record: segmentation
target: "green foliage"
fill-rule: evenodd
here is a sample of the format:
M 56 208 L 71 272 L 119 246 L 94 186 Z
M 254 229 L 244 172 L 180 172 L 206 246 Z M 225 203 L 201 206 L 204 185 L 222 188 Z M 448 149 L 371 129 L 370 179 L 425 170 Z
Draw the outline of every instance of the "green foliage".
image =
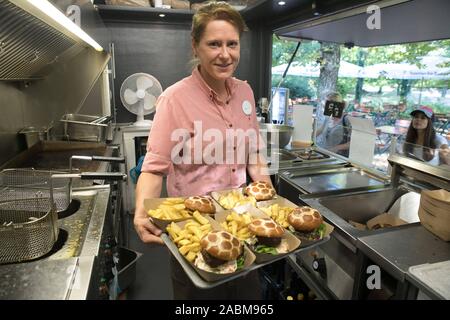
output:
M 297 46 L 297 42 L 278 39 L 274 34 L 273 38 L 272 53 L 272 66 L 276 66 L 282 64 L 288 63 Z M 316 61 L 319 57 L 320 44 L 316 41 L 308 41 L 304 40 L 300 46 L 298 51 L 294 60 L 297 64 L 303 65 Z
M 431 106 L 436 113 L 449 113 L 450 107 L 450 100 L 444 96 L 450 88 L 450 80 L 411 80 L 403 84 L 403 88 L 405 97 L 400 97 L 400 91 L 403 80 L 397 79 L 377 78 L 379 79 L 364 79 L 364 85 L 381 89 L 377 92 L 366 92 L 363 85 L 362 102 L 376 111 L 383 112 L 385 104 L 399 104 L 400 100 L 406 98 L 407 110 L 397 116 L 409 118 L 409 113 L 419 102 L 417 92 L 420 87 L 425 91 L 431 89 L 437 89 L 441 96 L 432 98 L 425 95 L 421 96 L 420 103 Z M 450 39 L 444 40 L 365 48 L 355 47 L 349 49 L 341 46 L 341 60 L 358 65 L 365 66 L 381 63 L 404 63 L 415 64 L 420 68 L 424 67 L 420 64 L 420 58 L 434 51 L 443 57 L 450 57 Z M 318 96 L 319 78 L 301 77 L 288 75 L 282 85 L 290 89 L 290 98 L 305 97 L 315 98 Z M 272 67 L 287 63 L 295 49 L 297 42 L 281 40 L 274 36 L 273 38 Z M 320 57 L 320 43 L 316 41 L 303 41 L 294 60 L 297 64 L 306 65 L 317 62 Z M 338 78 L 337 89 L 351 105 L 355 96 L 357 78 Z M 272 75 L 272 86 L 276 86 L 281 79 L 281 75 Z M 450 67 L 450 63 L 443 64 L 438 67 Z M 410 92 L 414 89 L 415 95 Z
M 356 81 L 357 83 L 357 78 L 338 78 L 337 89 L 338 93 L 339 91 L 343 97 L 345 97 L 349 95 L 354 95 L 355 91 Z
M 310 98 L 316 96 L 317 79 L 305 77 L 288 76 L 284 80 L 281 86 L 289 89 L 289 93 L 290 97 L 295 98 L 306 97 Z M 272 87 L 276 87 L 281 79 L 281 75 L 273 75 L 272 80 Z

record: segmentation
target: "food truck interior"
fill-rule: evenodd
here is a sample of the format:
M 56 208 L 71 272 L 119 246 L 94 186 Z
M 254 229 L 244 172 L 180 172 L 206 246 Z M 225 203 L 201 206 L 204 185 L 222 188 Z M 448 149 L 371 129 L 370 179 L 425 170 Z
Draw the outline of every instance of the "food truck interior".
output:
M 36 1 L 0 0 L 0 96 L 2 115 L 0 119 L 0 182 L 7 190 L 7 175 L 15 181 L 37 175 L 35 171 L 73 173 L 87 181 L 71 177 L 62 187 L 68 195 L 69 206 L 60 211 L 53 207 L 45 216 L 52 215 L 51 228 L 56 236 L 50 250 L 36 258 L 17 258 L 7 250 L 0 250 L 1 299 L 174 299 L 168 266 L 172 247 L 143 244 L 134 230 L 133 221 L 136 182 L 155 110 L 145 109 L 146 123 L 136 124 L 140 111 L 127 105 L 123 92 L 139 77 L 150 77 L 163 90 L 191 73 L 191 20 L 197 6 L 205 1 L 163 0 L 163 7 L 156 7 L 154 0 L 48 0 L 44 10 L 35 5 Z M 353 130 L 348 131 L 351 153 L 344 155 L 316 141 L 315 133 L 323 112 L 312 100 L 323 101 L 326 91 L 336 88 L 337 79 L 325 79 L 319 65 L 316 75 L 307 75 L 309 83 L 315 83 L 314 94 L 305 102 L 291 102 L 295 91 L 288 89 L 286 74 L 303 58 L 294 52 L 311 42 L 351 49 L 443 41 L 441 51 L 447 73 L 438 75 L 448 90 L 450 46 L 449 0 L 340 0 L 229 0 L 241 13 L 249 28 L 242 37 L 240 64 L 234 76 L 248 82 L 254 91 L 257 112 L 268 131 L 276 130 L 280 144 L 270 149 L 272 178 L 277 194 L 297 206 L 309 206 L 318 210 L 333 231 L 320 241 L 270 263 L 262 263 L 258 270 L 264 289 L 262 299 L 450 299 L 450 284 L 437 280 L 450 269 L 450 239 L 443 240 L 450 232 L 448 211 L 442 219 L 444 228 L 433 233 L 420 216 L 424 192 L 440 189 L 449 194 L 450 162 L 434 164 L 404 156 L 397 143 L 405 133 L 404 120 L 396 118 L 389 128 L 379 127 L 370 132 L 358 128 L 358 110 L 354 110 Z M 292 142 L 300 131 L 295 112 L 300 104 L 311 108 L 307 123 L 314 123 L 308 133 L 312 144 L 296 147 Z M 450 95 L 441 90 L 445 108 L 436 114 L 436 131 L 444 137 L 449 133 Z M 264 119 L 264 98 L 275 96 L 277 88 L 284 91 L 283 123 L 271 108 Z M 1 217 L 11 211 L 0 196 L 0 246 L 5 246 L 13 219 Z M 66 16 L 85 33 L 78 33 L 48 15 L 53 9 Z M 60 192 L 58 181 L 50 178 L 42 183 L 51 185 L 50 200 Z M 450 198 L 435 199 L 440 211 L 450 208 Z M 197 286 L 211 286 L 192 271 L 188 274 Z M 288 49 L 275 59 L 275 43 L 284 43 Z M 52 272 L 32 273 L 30 279 L 24 280 L 20 275 L 36 268 Z M 367 285 L 378 271 L 381 278 L 374 288 Z M 317 47 L 310 57 L 325 65 Z M 367 161 L 367 142 L 373 139 L 373 148 Z M 373 110 L 371 122 L 384 112 Z M 355 83 L 370 73 L 353 76 Z M 273 61 L 285 63 L 277 72 Z M 386 212 L 393 221 L 382 221 Z M 369 230 L 365 224 L 377 218 Z M 57 286 L 49 274 L 61 280 Z M 164 187 L 161 197 L 168 197 Z M 377 152 L 386 156 L 378 160 Z

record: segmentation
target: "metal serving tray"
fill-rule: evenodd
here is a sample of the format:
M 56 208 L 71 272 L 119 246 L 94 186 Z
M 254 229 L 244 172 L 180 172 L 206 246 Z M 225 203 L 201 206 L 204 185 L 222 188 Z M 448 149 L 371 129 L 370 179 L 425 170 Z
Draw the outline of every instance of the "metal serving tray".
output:
M 318 241 L 311 245 L 306 247 L 300 247 L 288 254 L 282 254 L 275 258 L 269 261 L 257 264 L 253 264 L 244 271 L 238 273 L 222 279 L 212 282 L 205 281 L 194 269 L 189 263 L 179 252 L 177 246 L 173 243 L 168 234 L 164 233 L 161 236 L 163 241 L 176 260 L 180 263 L 181 266 L 184 270 L 195 286 L 202 289 L 209 289 L 246 275 L 250 272 L 272 263 L 279 260 L 292 256 L 302 251 L 311 249 L 313 247 L 321 245 L 329 240 L 331 236 L 324 237 L 322 240 Z

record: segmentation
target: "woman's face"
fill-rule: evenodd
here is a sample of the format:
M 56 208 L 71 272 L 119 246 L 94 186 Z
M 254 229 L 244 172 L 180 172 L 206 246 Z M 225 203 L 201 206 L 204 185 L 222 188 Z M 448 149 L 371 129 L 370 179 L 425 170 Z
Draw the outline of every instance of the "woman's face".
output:
M 423 130 L 427 128 L 428 124 L 428 118 L 421 112 L 417 112 L 414 116 L 412 122 L 413 128 L 417 130 Z
M 202 75 L 214 79 L 212 80 L 223 81 L 231 77 L 238 65 L 240 56 L 240 40 L 238 31 L 231 23 L 221 20 L 213 20 L 208 23 L 206 27 L 203 35 L 198 44 L 193 43 L 193 48 L 194 52 L 200 61 Z

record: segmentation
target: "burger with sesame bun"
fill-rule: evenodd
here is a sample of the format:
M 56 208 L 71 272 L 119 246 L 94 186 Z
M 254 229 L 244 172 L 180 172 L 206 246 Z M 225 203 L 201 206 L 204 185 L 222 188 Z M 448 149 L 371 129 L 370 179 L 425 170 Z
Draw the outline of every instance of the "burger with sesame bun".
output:
M 271 219 L 263 218 L 259 218 L 253 220 L 248 226 L 249 231 L 253 234 L 253 237 L 248 238 L 246 241 L 250 246 L 252 250 L 258 253 L 266 253 L 275 255 L 283 253 L 287 253 L 289 250 L 286 240 L 282 238 L 284 234 L 285 230 L 279 225 Z
M 216 210 L 213 200 L 210 197 L 206 196 L 192 196 L 185 199 L 184 204 L 186 208 L 187 209 L 193 211 L 197 211 L 203 214 L 213 214 L 217 211 Z
M 272 185 L 267 182 L 263 181 L 255 181 L 250 184 L 244 189 L 244 193 L 248 196 L 252 196 L 253 197 L 258 201 L 270 200 L 274 197 L 276 193 L 274 187 L 273 189 Z
M 326 226 L 321 215 L 317 209 L 306 206 L 296 208 L 288 215 L 287 220 L 290 225 L 289 229 L 295 233 L 299 237 L 310 241 L 319 240 L 323 238 L 325 232 Z
M 211 231 L 201 239 L 200 243 L 201 249 L 194 263 L 196 267 L 205 271 L 223 274 L 232 273 L 243 267 L 244 261 L 243 246 L 239 240 L 231 234 L 225 231 Z

